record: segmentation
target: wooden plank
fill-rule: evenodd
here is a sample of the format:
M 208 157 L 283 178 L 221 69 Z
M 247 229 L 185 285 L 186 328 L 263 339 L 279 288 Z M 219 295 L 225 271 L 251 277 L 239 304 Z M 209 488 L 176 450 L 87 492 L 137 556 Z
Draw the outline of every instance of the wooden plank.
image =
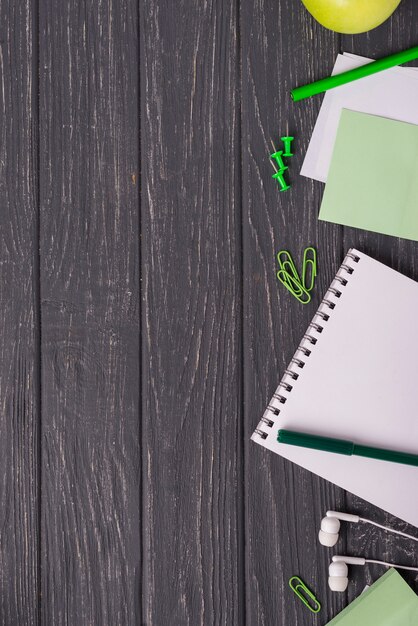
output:
M 327 570 L 330 559 L 329 551 L 318 544 L 317 535 L 321 519 L 329 508 L 344 508 L 344 492 L 249 441 L 250 437 L 333 277 L 343 257 L 342 228 L 316 221 L 323 185 L 298 176 L 319 109 L 321 97 L 294 105 L 289 97 L 290 88 L 330 74 L 339 46 L 339 37 L 320 27 L 299 3 L 285 1 L 268 3 L 241 0 L 243 217 L 244 282 L 245 465 L 246 505 L 247 619 L 249 624 L 290 626 L 314 624 L 317 620 L 294 597 L 287 586 L 291 575 L 299 575 L 310 585 L 322 602 L 324 619 L 329 619 L 344 606 L 344 594 L 331 594 L 327 587 Z M 309 306 L 301 306 L 276 280 L 276 252 L 281 249 L 288 249 L 300 263 L 304 247 L 314 244 L 319 254 L 319 273 L 313 299 Z M 288 175 L 292 183 L 291 191 L 280 193 L 272 177 L 273 171 L 268 157 L 272 150 L 271 140 L 278 146 L 280 135 L 295 135 L 295 155 L 290 162 Z
M 139 156 L 138 81 L 138 9 L 136 0 L 90 2 L 86 0 L 49 0 L 40 3 L 40 52 L 41 221 L 40 244 L 42 292 L 42 398 L 43 413 L 42 464 L 42 623 L 56 626 L 82 624 L 136 624 L 140 618 L 141 570 L 140 566 L 139 329 L 139 204 L 138 181 Z
M 144 620 L 147 624 L 226 624 L 243 624 L 243 583 L 241 493 L 242 478 L 240 452 L 242 438 L 240 369 L 241 365 L 240 339 L 241 309 L 239 147 L 237 21 L 237 4 L 210 0 L 206 2 L 155 0 L 141 2 L 142 152 L 143 177 L 142 198 L 143 241 L 144 347 L 143 367 L 144 457 L 146 472 L 144 558 L 146 589 Z
M 38 624 L 39 576 L 39 531 L 39 319 L 38 312 L 39 288 L 37 254 L 38 246 L 37 108 L 37 76 L 34 34 L 36 30 L 36 5 L 30 0 L 16 2 L 5 0 L 0 5 L 0 181 L 0 227 L 1 237 L 0 260 L 0 468 L 0 624 L 7 626 L 14 624 L 23 626 Z
M 418 3 L 405 0 L 400 6 L 391 19 L 378 28 L 368 33 L 355 36 L 343 36 L 342 41 L 342 50 L 373 58 L 378 58 L 416 45 L 416 25 L 418 21 Z M 417 243 L 398 238 L 372 233 L 358 229 L 344 228 L 344 248 L 353 246 L 418 281 L 418 264 Z M 414 566 L 416 562 L 416 543 L 389 535 L 380 530 L 365 525 L 351 526 L 346 529 L 348 543 L 353 554 Z M 387 514 L 380 509 L 350 494 L 347 494 L 347 505 L 350 511 L 358 513 L 364 517 L 372 519 L 384 525 L 393 527 L 418 536 L 416 529 Z M 382 574 L 382 567 L 370 566 L 366 568 L 351 568 L 349 594 L 350 599 L 356 597 L 366 584 L 370 584 Z M 405 573 L 404 577 L 418 592 L 418 576 L 412 573 Z

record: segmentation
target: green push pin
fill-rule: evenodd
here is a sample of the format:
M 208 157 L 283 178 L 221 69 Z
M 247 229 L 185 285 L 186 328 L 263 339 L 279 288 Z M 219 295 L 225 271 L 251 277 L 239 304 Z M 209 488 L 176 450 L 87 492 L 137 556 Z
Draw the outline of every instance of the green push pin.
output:
M 281 187 L 280 191 L 282 192 L 287 190 L 290 189 L 290 185 L 287 184 L 284 177 L 284 173 L 283 170 L 275 173 L 272 177 L 276 179 L 280 183 Z
M 292 157 L 293 155 L 291 148 L 292 141 L 294 140 L 294 137 L 288 136 L 284 137 L 281 137 L 281 140 L 284 144 L 284 148 L 285 148 L 283 156 L 287 158 Z
M 283 154 L 283 151 L 276 151 L 276 152 L 270 155 L 272 159 L 275 159 L 279 170 L 283 171 L 287 169 L 289 169 L 285 165 L 282 158 Z

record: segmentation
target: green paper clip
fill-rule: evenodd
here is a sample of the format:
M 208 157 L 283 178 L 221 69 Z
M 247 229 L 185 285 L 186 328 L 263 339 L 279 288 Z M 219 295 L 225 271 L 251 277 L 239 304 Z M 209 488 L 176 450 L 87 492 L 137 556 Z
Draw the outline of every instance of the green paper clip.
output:
M 318 613 L 321 609 L 321 605 L 313 593 L 306 585 L 298 576 L 293 576 L 289 581 L 289 585 L 292 590 L 296 595 L 309 610 L 313 613 Z
M 304 287 L 291 255 L 287 250 L 282 250 L 277 253 L 277 260 L 280 268 L 276 275 L 278 279 L 297 300 L 303 304 L 308 304 L 311 299 L 309 292 Z
M 303 289 L 300 283 L 290 274 L 286 270 L 280 269 L 276 274 L 278 279 L 296 298 L 300 298 L 303 293 Z
M 304 252 L 303 260 L 302 275 L 302 284 L 305 289 L 309 292 L 313 289 L 316 276 L 317 276 L 317 257 L 316 250 L 312 247 L 307 247 Z M 310 265 L 310 282 L 308 287 L 307 281 L 308 268 Z
M 301 280 L 291 255 L 287 250 L 282 250 L 277 253 L 277 259 L 280 269 L 291 275 L 295 280 L 301 284 Z
M 295 277 L 290 274 L 285 270 L 282 269 L 277 271 L 277 278 L 299 302 L 303 304 L 307 304 L 311 301 L 311 297 L 309 293 L 301 284 Z
M 312 246 L 305 249 L 303 258 L 302 281 L 297 270 L 291 255 L 287 250 L 282 250 L 277 253 L 277 260 L 280 268 L 276 275 L 278 279 L 297 300 L 303 304 L 308 304 L 311 300 L 310 292 L 313 288 L 317 272 L 317 256 L 316 251 Z M 310 285 L 307 284 L 307 279 L 308 273 L 310 276 Z

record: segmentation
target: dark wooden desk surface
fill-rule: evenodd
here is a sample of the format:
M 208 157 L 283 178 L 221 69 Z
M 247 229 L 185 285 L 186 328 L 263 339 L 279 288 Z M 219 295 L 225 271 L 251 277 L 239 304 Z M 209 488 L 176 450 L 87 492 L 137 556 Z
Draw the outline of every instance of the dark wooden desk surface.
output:
M 332 595 L 325 586 L 330 553 L 316 542 L 319 521 L 330 506 L 371 515 L 379 521 L 396 522 L 386 514 L 254 445 L 248 440 L 299 339 L 347 249 L 354 245 L 418 280 L 418 244 L 317 221 L 322 185 L 298 176 L 322 98 L 295 105 L 289 99 L 289 88 L 329 74 L 339 49 L 376 57 L 417 44 L 418 2 L 405 0 L 391 21 L 367 35 L 342 37 L 319 27 L 296 0 L 179 1 L 159 0 L 3 0 L 0 5 L 0 356 L 0 622 L 2 626 L 233 625 L 322 626 L 381 571 L 375 568 L 354 572 L 348 594 Z M 321 263 L 313 304 L 303 308 L 276 284 L 274 253 L 288 246 L 297 256 L 308 243 L 317 246 Z M 339 550 L 413 563 L 417 558 L 412 545 L 372 531 L 345 526 Z M 288 131 L 297 137 L 290 194 L 278 194 L 268 157 L 272 141 Z M 315 618 L 293 599 L 286 581 L 298 573 L 314 588 L 323 603 L 323 612 Z M 405 577 L 418 590 L 416 576 Z

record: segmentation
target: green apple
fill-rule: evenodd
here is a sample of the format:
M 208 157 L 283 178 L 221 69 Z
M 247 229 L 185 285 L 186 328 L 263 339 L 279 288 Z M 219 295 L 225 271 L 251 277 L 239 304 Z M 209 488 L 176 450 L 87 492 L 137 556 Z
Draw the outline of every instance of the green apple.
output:
M 395 11 L 401 0 L 302 0 L 302 2 L 315 19 L 325 27 L 336 32 L 347 34 L 354 34 L 368 31 L 378 26 L 382 23 Z

